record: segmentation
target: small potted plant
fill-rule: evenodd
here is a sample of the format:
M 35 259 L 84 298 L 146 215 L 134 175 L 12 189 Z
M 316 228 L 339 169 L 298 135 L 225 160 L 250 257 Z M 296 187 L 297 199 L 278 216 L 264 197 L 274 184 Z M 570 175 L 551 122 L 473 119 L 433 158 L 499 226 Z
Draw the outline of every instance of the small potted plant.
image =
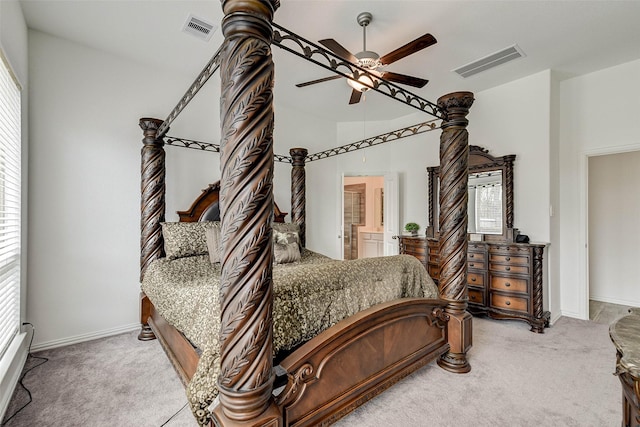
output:
M 420 227 L 419 226 L 418 224 L 413 222 L 410 222 L 405 225 L 405 230 L 411 234 L 412 236 L 416 236 Z

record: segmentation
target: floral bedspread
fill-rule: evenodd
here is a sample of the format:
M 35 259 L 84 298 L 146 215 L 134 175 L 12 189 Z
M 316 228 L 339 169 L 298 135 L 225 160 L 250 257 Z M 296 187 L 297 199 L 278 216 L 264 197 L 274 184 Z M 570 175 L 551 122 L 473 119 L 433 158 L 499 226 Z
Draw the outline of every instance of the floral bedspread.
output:
M 311 251 L 303 250 L 301 262 L 274 265 L 273 274 L 274 291 L 273 328 L 274 351 L 289 350 L 342 320 L 374 305 L 399 298 L 412 297 L 437 298 L 437 288 L 419 261 L 408 255 L 361 259 L 349 261 L 337 261 Z M 181 258 L 173 260 L 161 259 L 154 261 L 147 270 L 141 286 L 160 314 L 202 351 L 197 370 L 187 389 L 188 398 L 195 416 L 202 425 L 209 420 L 208 408 L 218 394 L 216 383 L 219 371 L 219 349 L 220 311 L 219 288 L 220 264 L 211 264 L 208 255 Z

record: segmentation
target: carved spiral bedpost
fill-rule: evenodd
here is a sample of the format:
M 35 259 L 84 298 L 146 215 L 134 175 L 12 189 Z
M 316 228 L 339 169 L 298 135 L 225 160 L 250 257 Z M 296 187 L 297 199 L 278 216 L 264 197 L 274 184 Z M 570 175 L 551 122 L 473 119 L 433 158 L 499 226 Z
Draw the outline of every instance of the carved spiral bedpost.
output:
M 467 238 L 468 162 L 469 148 L 466 116 L 474 100 L 472 92 L 457 92 L 440 97 L 437 105 L 445 112 L 447 119 L 443 121 L 440 145 L 440 182 L 439 247 L 440 265 L 439 296 L 448 302 L 445 312 L 450 316 L 447 330 L 450 349 L 437 363 L 449 372 L 464 373 L 471 369 L 465 354 L 472 345 L 472 316 L 466 311 L 468 298 L 467 281 Z
M 426 237 L 435 237 L 435 207 L 436 201 L 434 196 L 436 191 L 437 181 L 436 183 L 437 167 L 427 167 L 428 175 L 428 222 L 429 224 L 426 231 Z
M 291 183 L 291 198 L 292 222 L 300 225 L 300 240 L 302 247 L 306 247 L 306 183 L 305 160 L 309 150 L 302 148 L 291 148 L 290 153 L 292 158 Z
M 150 118 L 140 118 L 139 125 L 143 131 L 143 146 L 141 152 L 141 245 L 140 268 L 140 282 L 148 266 L 153 260 L 163 256 L 163 241 L 160 223 L 165 220 L 165 174 L 166 176 L 164 142 L 157 132 L 163 121 L 158 119 Z M 150 306 L 149 301 L 145 295 L 141 293 L 141 331 L 137 338 L 141 340 L 151 340 L 155 337 L 147 322 L 150 312 Z
M 273 129 L 274 125 L 273 100 L 274 67 L 271 52 L 273 14 L 279 5 L 278 0 L 223 0 L 222 5 L 225 16 L 222 22 L 225 44 L 221 69 L 221 187 L 220 198 L 223 250 L 221 289 L 220 373 L 218 383 L 220 403 L 214 411 L 215 421 L 221 425 L 239 424 L 256 426 L 281 424 L 280 416 L 272 397 L 273 380 L 272 320 L 272 269 L 273 167 Z

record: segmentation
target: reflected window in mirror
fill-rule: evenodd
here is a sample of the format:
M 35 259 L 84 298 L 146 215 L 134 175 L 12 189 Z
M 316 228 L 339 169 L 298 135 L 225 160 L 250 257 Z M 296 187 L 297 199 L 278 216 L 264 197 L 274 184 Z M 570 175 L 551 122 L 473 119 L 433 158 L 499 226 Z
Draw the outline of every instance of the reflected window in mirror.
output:
M 472 173 L 469 174 L 469 185 L 468 212 L 469 216 L 468 227 L 468 233 L 489 234 L 502 234 L 503 226 L 503 214 L 502 209 L 503 205 L 502 178 L 502 170 L 488 172 Z

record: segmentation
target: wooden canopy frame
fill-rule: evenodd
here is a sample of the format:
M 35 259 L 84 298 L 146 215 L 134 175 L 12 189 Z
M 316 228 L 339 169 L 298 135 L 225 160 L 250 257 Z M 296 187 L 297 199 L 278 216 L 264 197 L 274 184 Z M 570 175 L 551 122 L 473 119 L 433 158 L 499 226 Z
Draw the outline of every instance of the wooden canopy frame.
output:
M 222 26 L 225 40 L 220 57 L 221 83 L 221 179 L 220 183 L 221 233 L 229 238 L 224 240 L 221 282 L 221 373 L 218 379 L 219 403 L 212 414 L 217 425 L 269 426 L 292 425 L 312 425 L 331 422 L 363 403 L 418 367 L 436 358 L 441 367 L 456 373 L 468 372 L 470 368 L 466 355 L 472 343 L 471 317 L 467 311 L 466 260 L 468 138 L 466 117 L 474 100 L 471 92 L 458 92 L 443 96 L 437 102 L 438 113 L 444 117 L 440 142 L 441 205 L 439 218 L 441 271 L 439 285 L 439 301 L 414 299 L 398 301 L 360 313 L 324 332 L 301 348 L 295 359 L 288 359 L 281 364 L 287 371 L 288 382 L 282 395 L 274 396 L 274 369 L 272 357 L 272 248 L 270 224 L 274 204 L 273 193 L 273 97 L 274 67 L 270 47 L 273 40 L 273 16 L 279 5 L 279 0 L 222 0 L 224 15 Z M 164 255 L 160 223 L 165 220 L 165 161 L 163 120 L 144 118 L 139 123 L 143 130 L 141 204 L 141 279 L 150 262 Z M 335 354 L 337 348 L 350 350 L 344 360 L 357 360 L 365 348 L 381 348 L 361 366 L 373 362 L 375 371 L 361 373 L 355 384 L 343 384 L 346 391 L 338 396 L 327 397 L 339 384 L 340 372 L 335 373 L 329 384 L 322 382 L 316 370 L 318 366 L 327 366 L 326 357 Z M 292 221 L 300 225 L 303 242 L 305 233 L 305 149 L 292 149 Z M 153 339 L 154 335 L 148 323 L 152 307 L 142 294 L 140 339 Z M 428 344 L 415 348 L 413 331 L 422 335 Z M 446 328 L 439 339 L 427 325 L 436 329 Z M 397 336 L 397 346 L 390 345 Z

